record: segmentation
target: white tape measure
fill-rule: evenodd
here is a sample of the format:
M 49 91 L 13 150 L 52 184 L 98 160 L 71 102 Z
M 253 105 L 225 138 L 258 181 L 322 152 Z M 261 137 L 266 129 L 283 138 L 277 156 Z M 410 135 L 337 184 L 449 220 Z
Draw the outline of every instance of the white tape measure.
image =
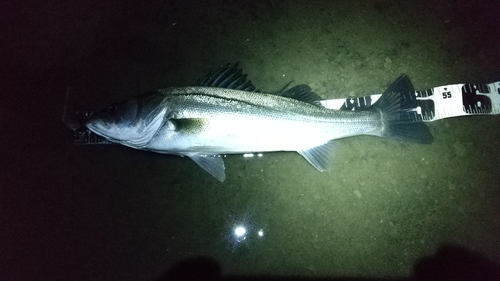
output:
M 415 91 L 416 100 L 418 105 L 415 110 L 420 120 L 427 122 L 435 121 L 441 119 L 460 116 L 475 115 L 493 115 L 500 114 L 500 81 L 488 84 L 456 84 L 436 87 L 432 89 L 421 91 Z M 360 110 L 365 109 L 373 104 L 380 98 L 381 94 L 377 94 L 358 98 L 354 97 L 345 99 L 334 99 L 321 101 L 322 105 L 327 108 L 339 110 Z

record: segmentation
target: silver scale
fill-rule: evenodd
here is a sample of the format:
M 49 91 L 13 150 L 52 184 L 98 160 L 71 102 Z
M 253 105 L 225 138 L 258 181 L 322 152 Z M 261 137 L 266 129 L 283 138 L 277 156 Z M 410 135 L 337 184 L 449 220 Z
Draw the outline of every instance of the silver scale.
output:
M 418 105 L 414 111 L 415 121 L 419 121 L 430 122 L 446 118 L 462 116 L 485 115 L 495 115 L 500 114 L 500 81 L 487 84 L 474 84 L 470 83 L 441 86 L 426 90 L 414 92 Z M 63 123 L 67 125 L 73 132 L 74 144 L 109 144 L 110 142 L 88 130 L 84 125 L 87 118 L 91 113 L 87 111 L 73 111 L 73 116 L 68 116 L 69 109 L 67 107 L 70 94 L 70 89 L 68 88 L 66 96 L 66 103 L 63 115 Z M 377 94 L 361 97 L 352 97 L 341 99 L 333 99 L 320 101 L 327 108 L 338 110 L 362 110 L 367 108 L 373 104 L 380 98 L 381 94 Z

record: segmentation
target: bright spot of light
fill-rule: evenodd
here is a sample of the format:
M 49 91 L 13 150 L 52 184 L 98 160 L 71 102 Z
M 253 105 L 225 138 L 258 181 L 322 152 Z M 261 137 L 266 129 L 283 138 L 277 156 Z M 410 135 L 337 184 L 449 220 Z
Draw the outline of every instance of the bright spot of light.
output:
M 237 226 L 234 230 L 234 234 L 237 241 L 239 242 L 246 239 L 246 233 L 247 231 L 245 227 L 241 226 Z
M 417 114 L 421 115 L 422 113 L 422 109 L 419 105 L 416 109 Z
M 265 236 L 264 235 L 264 233 L 263 229 L 260 229 L 258 232 L 258 236 L 261 237 Z
M 252 153 L 247 153 L 243 154 L 243 157 L 246 158 L 251 158 L 256 156 L 259 157 L 263 157 L 263 153 L 256 153 L 258 154 Z
M 245 235 L 246 231 L 246 230 L 243 226 L 239 226 L 235 228 L 235 235 L 240 236 L 241 236 Z

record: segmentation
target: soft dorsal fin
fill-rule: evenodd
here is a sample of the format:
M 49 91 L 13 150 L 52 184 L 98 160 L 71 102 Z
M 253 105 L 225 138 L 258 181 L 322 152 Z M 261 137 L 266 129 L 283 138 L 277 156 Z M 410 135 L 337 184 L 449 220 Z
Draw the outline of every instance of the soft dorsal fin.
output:
M 309 86 L 304 84 L 300 84 L 291 88 L 283 93 L 282 96 L 290 98 L 304 102 L 318 106 L 322 106 L 321 105 L 320 101 L 323 99 L 313 92 Z
M 247 80 L 247 75 L 243 74 L 242 70 L 238 67 L 238 63 L 232 64 L 234 65 L 228 64 L 224 65 L 218 70 L 214 72 L 210 73 L 202 79 L 198 80 L 196 84 L 197 86 L 214 87 L 255 92 L 259 92 L 256 88 L 251 82 L 250 80 Z

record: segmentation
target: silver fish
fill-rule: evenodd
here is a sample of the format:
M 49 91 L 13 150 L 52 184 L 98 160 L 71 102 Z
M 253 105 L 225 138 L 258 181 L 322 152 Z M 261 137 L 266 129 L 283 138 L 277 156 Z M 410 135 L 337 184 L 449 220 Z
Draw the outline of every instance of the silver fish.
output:
M 425 124 L 416 118 L 414 90 L 409 78 L 405 75 L 401 76 L 388 88 L 377 102 L 365 110 L 357 111 L 335 110 L 325 108 L 321 106 L 319 97 L 306 85 L 298 85 L 280 94 L 269 94 L 258 92 L 235 65 L 229 65 L 217 72 L 208 76 L 196 86 L 160 89 L 108 107 L 90 117 L 86 124 L 88 129 L 112 142 L 138 149 L 162 153 L 187 156 L 220 181 L 225 181 L 225 167 L 221 155 L 255 152 L 286 151 L 296 151 L 319 171 L 327 170 L 333 158 L 333 140 L 358 135 L 371 135 L 419 143 L 431 143 L 433 138 Z

